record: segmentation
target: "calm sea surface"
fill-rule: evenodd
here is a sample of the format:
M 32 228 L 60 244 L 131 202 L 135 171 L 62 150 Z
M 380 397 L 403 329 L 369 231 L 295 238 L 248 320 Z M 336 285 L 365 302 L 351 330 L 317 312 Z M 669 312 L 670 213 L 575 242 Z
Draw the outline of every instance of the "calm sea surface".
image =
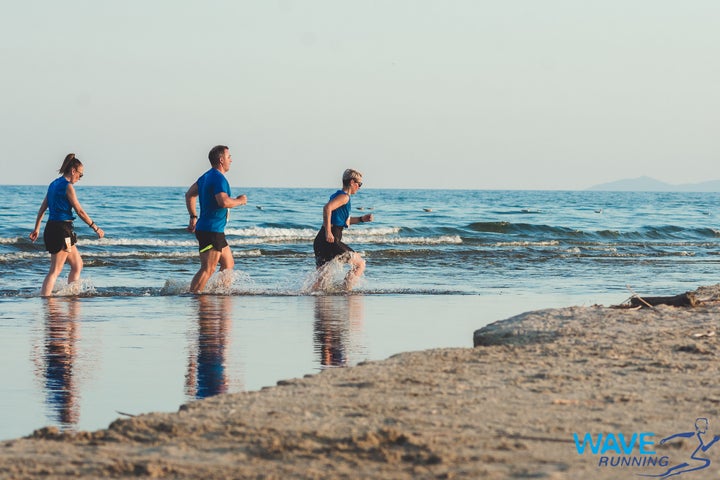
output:
M 58 297 L 46 301 L 37 295 L 50 261 L 41 241 L 34 244 L 27 239 L 47 186 L 0 186 L 8 204 L 0 240 L 0 412 L 0 439 L 25 435 L 44 425 L 91 430 L 105 427 L 122 412 L 172 411 L 185 402 L 219 393 L 256 389 L 283 379 L 421 348 L 471 346 L 472 332 L 484 324 L 532 309 L 582 304 L 623 302 L 633 291 L 649 295 L 674 294 L 717 283 L 720 240 L 719 194 L 522 191 L 388 190 L 361 189 L 352 201 L 355 214 L 374 213 L 376 222 L 353 226 L 343 239 L 367 258 L 366 276 L 353 295 L 309 293 L 315 271 L 311 243 L 321 223 L 322 207 L 334 189 L 232 189 L 249 196 L 248 206 L 233 209 L 226 232 L 236 261 L 236 276 L 230 289 L 210 284 L 211 295 L 189 296 L 186 289 L 199 264 L 194 236 L 186 232 L 185 188 L 92 187 L 78 184 L 78 199 L 107 235 L 101 241 L 78 219 L 75 224 L 85 265 L 79 290 L 58 282 Z

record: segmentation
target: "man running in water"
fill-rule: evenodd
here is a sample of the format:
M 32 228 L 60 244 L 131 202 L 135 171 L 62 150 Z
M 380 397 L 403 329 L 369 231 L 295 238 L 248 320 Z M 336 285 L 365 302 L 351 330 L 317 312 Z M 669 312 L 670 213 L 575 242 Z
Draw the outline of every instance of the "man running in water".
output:
M 190 216 L 188 231 L 194 232 L 199 243 L 199 252 L 201 263 L 200 268 L 193 278 L 190 287 L 191 293 L 201 293 L 219 263 L 221 272 L 234 269 L 234 260 L 224 232 L 230 208 L 244 205 L 248 202 L 245 194 L 232 198 L 229 184 L 224 174 L 230 170 L 232 159 L 228 146 L 219 145 L 212 148 L 208 156 L 211 166 L 196 182 L 191 185 L 185 195 L 187 209 Z M 200 218 L 196 212 L 196 201 L 199 197 L 200 207 Z

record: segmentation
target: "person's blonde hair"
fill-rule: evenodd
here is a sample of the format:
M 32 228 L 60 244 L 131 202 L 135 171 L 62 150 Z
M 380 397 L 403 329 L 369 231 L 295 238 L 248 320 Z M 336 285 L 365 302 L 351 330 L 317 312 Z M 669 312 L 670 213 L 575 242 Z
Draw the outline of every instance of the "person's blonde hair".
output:
M 344 186 L 348 186 L 353 179 L 358 182 L 362 179 L 363 175 L 359 171 L 352 169 L 346 169 L 343 174 L 342 181 Z

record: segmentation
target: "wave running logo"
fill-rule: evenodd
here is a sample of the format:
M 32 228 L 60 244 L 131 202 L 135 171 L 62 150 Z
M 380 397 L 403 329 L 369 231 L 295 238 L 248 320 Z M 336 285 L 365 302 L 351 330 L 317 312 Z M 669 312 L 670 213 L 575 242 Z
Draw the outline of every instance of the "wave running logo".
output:
M 696 438 L 697 444 L 687 460 L 671 464 L 670 456 L 657 456 L 652 438 L 656 435 L 651 432 L 637 432 L 628 437 L 621 433 L 598 434 L 596 437 L 587 432 L 582 438 L 576 433 L 572 433 L 578 455 L 583 455 L 587 452 L 600 456 L 598 460 L 598 467 L 661 467 L 665 469 L 662 473 L 652 474 L 636 474 L 639 476 L 663 479 L 705 469 L 710 466 L 711 460 L 704 454 L 720 439 L 720 435 L 709 438 L 708 432 L 709 422 L 707 418 L 700 417 L 695 420 L 695 431 L 675 433 L 660 440 L 659 445 L 663 445 L 674 440 Z

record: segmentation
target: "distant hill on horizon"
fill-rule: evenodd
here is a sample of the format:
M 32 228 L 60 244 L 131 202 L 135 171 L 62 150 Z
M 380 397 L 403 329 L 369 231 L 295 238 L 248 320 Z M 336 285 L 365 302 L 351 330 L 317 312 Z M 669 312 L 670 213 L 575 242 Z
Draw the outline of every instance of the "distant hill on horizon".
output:
M 647 176 L 636 177 L 638 178 L 625 179 L 599 184 L 591 187 L 586 190 L 599 191 L 646 191 L 669 192 L 720 192 L 720 180 L 714 180 L 697 183 L 679 184 L 671 184 L 657 180 Z

